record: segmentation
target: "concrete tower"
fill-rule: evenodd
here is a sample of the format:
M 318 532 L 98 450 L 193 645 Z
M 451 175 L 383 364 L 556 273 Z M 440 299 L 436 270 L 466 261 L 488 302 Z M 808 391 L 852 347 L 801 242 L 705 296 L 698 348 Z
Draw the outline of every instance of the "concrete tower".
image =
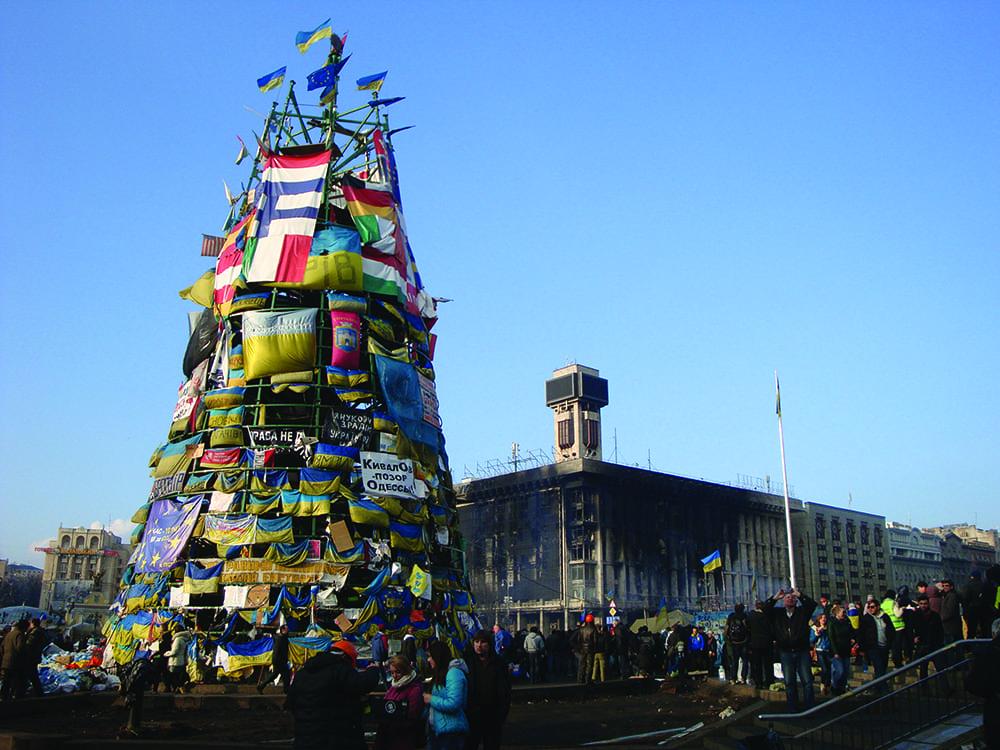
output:
M 599 370 L 575 364 L 554 371 L 553 378 L 546 381 L 546 405 L 554 409 L 554 453 L 556 462 L 582 458 L 602 460 L 602 449 L 600 409 L 609 403 L 608 394 L 608 382 L 599 376 Z

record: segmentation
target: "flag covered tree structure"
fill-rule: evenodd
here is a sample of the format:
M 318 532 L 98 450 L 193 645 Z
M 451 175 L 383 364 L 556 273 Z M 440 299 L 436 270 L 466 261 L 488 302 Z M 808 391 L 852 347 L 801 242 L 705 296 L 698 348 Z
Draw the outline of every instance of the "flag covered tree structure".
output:
M 272 106 L 246 188 L 232 202 L 214 269 L 180 294 L 200 305 L 182 363 L 184 380 L 164 443 L 152 455 L 152 491 L 133 519 L 135 548 L 105 631 L 119 664 L 145 653 L 164 628 L 196 630 L 199 660 L 230 674 L 269 662 L 272 627 L 291 624 L 290 654 L 294 664 L 340 637 L 363 643 L 374 629 L 399 637 L 411 626 L 460 650 L 479 623 L 474 613 L 438 409 L 433 358 L 436 303 L 424 289 L 406 233 L 386 108 L 401 98 L 379 100 L 377 88 L 362 78 L 358 88 L 374 91 L 373 99 L 342 113 L 335 102 L 344 42 L 324 27 L 298 35 L 300 50 L 329 37 L 331 50 L 316 79 L 324 86 L 314 113 L 303 114 L 290 82 L 283 102 Z M 285 68 L 258 81 L 262 91 L 285 72 Z

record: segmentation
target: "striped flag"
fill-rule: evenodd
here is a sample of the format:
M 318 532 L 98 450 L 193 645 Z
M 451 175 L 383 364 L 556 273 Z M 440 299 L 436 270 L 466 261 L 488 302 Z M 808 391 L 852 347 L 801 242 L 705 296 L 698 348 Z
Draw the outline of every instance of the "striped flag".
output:
M 257 84 L 261 92 L 265 92 L 280 87 L 286 72 L 286 67 L 281 68 L 258 79 Z
M 203 239 L 201 252 L 201 256 L 218 257 L 222 250 L 224 243 L 224 238 L 205 234 L 203 234 Z
M 218 258 L 215 276 L 213 299 L 214 304 L 218 309 L 220 314 L 224 316 L 228 315 L 238 282 L 241 280 L 244 255 L 245 231 L 251 223 L 255 212 L 251 212 L 235 226 L 227 236 Z
M 778 380 L 777 372 L 775 374 L 776 388 L 776 413 L 778 418 L 781 419 L 780 386 Z
M 252 241 L 248 242 L 243 264 L 243 272 L 248 282 L 281 282 L 300 283 L 303 278 L 322 197 L 331 151 L 324 151 L 316 154 L 301 156 L 289 156 L 269 155 L 263 175 L 257 213 L 258 225 Z

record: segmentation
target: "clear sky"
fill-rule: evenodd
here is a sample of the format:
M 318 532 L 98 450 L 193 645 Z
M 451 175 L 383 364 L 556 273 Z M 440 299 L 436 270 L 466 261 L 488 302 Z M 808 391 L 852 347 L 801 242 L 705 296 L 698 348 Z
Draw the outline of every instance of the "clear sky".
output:
M 544 405 L 544 380 L 570 361 L 597 368 L 610 383 L 610 405 L 603 410 L 605 454 L 621 462 L 718 482 L 781 475 L 773 376 L 780 373 L 788 481 L 799 499 L 854 508 L 922 526 L 965 522 L 1000 527 L 1000 44 L 1000 5 L 993 3 L 631 2 L 362 2 L 68 3 L 45 1 L 7 5 L 0 40 L 3 264 L 0 312 L 2 507 L 0 558 L 40 565 L 34 549 L 64 525 L 109 524 L 119 532 L 149 493 L 148 457 L 168 433 L 192 305 L 176 295 L 210 266 L 199 254 L 202 233 L 219 234 L 227 211 L 222 180 L 235 189 L 248 177 L 247 163 L 235 167 L 239 135 L 250 144 L 275 94 L 258 92 L 255 79 L 285 64 L 302 103 L 315 104 L 304 79 L 324 62 L 323 44 L 301 56 L 293 37 L 329 18 L 353 55 L 341 78 L 344 109 L 368 98 L 349 82 L 388 69 L 382 96 L 407 96 L 389 110 L 393 127 L 416 126 L 394 137 L 410 240 L 428 291 L 455 300 L 442 306 L 436 362 L 442 419 L 456 481 L 520 444 L 522 453 L 552 447 L 552 414 Z

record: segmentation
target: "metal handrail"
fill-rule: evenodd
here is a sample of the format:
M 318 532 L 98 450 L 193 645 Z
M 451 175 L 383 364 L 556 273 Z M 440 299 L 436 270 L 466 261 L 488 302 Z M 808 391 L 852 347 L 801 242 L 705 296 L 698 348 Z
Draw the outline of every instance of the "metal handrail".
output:
M 937 651 L 911 662 L 904 667 L 889 672 L 885 675 L 869 682 L 864 686 L 864 690 L 886 683 L 904 673 L 918 667 L 922 664 L 937 659 L 947 652 L 970 645 L 991 643 L 990 639 L 965 639 L 947 645 Z M 795 713 L 765 714 L 758 715 L 758 721 L 775 721 L 806 718 L 819 712 L 828 710 L 830 707 L 856 696 L 857 690 L 818 704 L 806 711 Z

